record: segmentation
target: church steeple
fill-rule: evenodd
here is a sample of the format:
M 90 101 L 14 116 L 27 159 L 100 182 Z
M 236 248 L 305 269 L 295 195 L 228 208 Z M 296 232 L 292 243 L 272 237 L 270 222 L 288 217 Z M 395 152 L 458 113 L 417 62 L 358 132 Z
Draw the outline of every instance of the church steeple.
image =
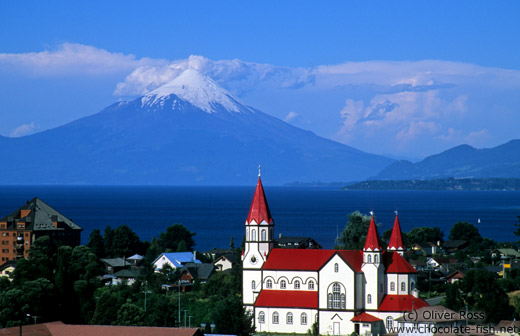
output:
M 381 247 L 379 243 L 378 235 L 377 230 L 374 219 L 374 215 L 372 214 L 371 220 L 365 244 L 363 251 L 371 251 L 369 252 L 377 251 L 381 251 Z
M 250 225 L 254 222 L 254 223 L 259 224 L 266 222 L 263 224 L 274 224 L 271 215 L 265 195 L 263 187 L 261 180 L 260 171 L 254 196 L 251 205 L 248 216 L 246 220 L 246 225 Z
M 399 221 L 397 212 L 396 210 L 396 214 L 392 231 L 390 239 L 389 238 L 388 249 L 390 251 L 396 251 L 402 256 L 404 253 L 404 245 L 402 239 L 402 235 Z

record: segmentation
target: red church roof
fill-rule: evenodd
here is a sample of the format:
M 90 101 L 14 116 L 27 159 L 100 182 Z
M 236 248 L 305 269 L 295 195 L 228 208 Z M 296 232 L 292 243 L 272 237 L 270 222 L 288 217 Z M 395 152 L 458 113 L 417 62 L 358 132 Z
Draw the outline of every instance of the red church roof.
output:
M 263 289 L 260 293 L 255 302 L 254 307 L 276 307 L 299 308 L 318 308 L 318 291 L 306 291 L 300 290 L 296 291 L 286 290 L 267 290 Z
M 250 224 L 254 219 L 257 224 L 260 224 L 263 220 L 269 224 L 273 222 L 268 205 L 267 203 L 260 176 L 259 176 L 257 185 L 246 223 Z
M 376 250 L 381 251 L 381 247 L 379 243 L 377 231 L 374 219 L 374 218 L 373 214 L 370 223 L 368 232 L 365 244 L 363 251 L 368 251 L 366 250 L 372 251 Z
M 316 271 L 320 269 L 331 256 L 336 252 L 335 250 L 303 249 L 272 249 L 267 260 L 261 268 L 271 270 L 312 270 Z
M 386 295 L 383 300 L 379 307 L 378 311 L 391 312 L 395 312 L 412 311 L 412 309 L 418 309 L 429 305 L 426 302 L 419 298 L 417 298 L 412 295 Z
M 394 224 L 391 235 L 388 245 L 388 250 L 404 250 L 404 245 L 402 241 L 402 237 L 400 225 L 397 213 L 396 214 Z
M 262 268 L 265 270 L 304 270 L 317 271 L 336 253 L 341 256 L 346 263 L 350 265 L 355 272 L 361 272 L 361 267 L 363 260 L 362 251 L 340 250 L 326 250 L 304 249 L 273 249 L 269 254 L 267 260 Z
M 385 273 L 416 273 L 416 270 L 398 253 L 394 251 L 384 251 L 383 254 L 383 260 L 385 268 Z
M 376 317 L 365 312 L 361 313 L 362 314 L 357 315 L 350 320 L 353 322 L 373 322 L 382 321 L 382 320 Z

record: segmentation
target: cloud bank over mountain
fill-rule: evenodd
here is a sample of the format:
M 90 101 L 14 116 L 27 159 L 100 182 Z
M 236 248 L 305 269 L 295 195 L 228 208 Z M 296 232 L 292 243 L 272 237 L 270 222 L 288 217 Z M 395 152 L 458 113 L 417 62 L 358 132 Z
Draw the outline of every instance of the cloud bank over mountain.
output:
M 187 69 L 194 69 L 209 77 L 247 103 L 288 122 L 321 135 L 369 152 L 414 157 L 423 157 L 463 143 L 478 147 L 490 147 L 507 141 L 518 136 L 514 125 L 520 123 L 520 94 L 520 71 L 438 60 L 410 61 L 386 61 L 346 62 L 341 64 L 306 67 L 291 67 L 234 60 L 214 60 L 194 55 L 178 60 L 163 60 L 116 53 L 90 46 L 75 44 L 64 44 L 55 50 L 22 54 L 0 54 L 0 71 L 19 72 L 36 77 L 76 76 L 78 80 L 86 76 L 102 79 L 111 75 L 114 97 L 121 99 L 143 95 L 174 79 Z M 31 116 L 37 125 L 44 124 Z M 16 125 L 25 124 L 28 120 L 21 120 Z

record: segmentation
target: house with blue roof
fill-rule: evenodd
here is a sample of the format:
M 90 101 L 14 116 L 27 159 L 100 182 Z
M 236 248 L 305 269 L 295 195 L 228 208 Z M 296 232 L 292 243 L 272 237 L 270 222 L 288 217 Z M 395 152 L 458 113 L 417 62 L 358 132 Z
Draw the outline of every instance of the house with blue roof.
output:
M 184 264 L 191 263 L 200 263 L 202 262 L 196 259 L 196 252 L 173 252 L 169 253 L 163 253 L 156 258 L 152 263 L 155 271 L 158 272 L 167 264 L 174 269 L 178 268 L 182 268 Z

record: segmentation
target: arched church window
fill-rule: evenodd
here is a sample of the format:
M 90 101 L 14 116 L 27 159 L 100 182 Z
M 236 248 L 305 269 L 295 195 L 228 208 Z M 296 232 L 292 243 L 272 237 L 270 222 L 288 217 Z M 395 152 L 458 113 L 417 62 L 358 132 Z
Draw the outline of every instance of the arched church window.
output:
M 266 237 L 266 231 L 265 229 L 261 231 L 261 239 L 262 241 L 266 241 L 267 240 Z
M 306 313 L 302 313 L 301 316 L 301 325 L 306 325 L 307 323 L 307 315 Z
M 260 312 L 259 315 L 259 323 L 265 323 L 265 314 L 264 312 Z
M 256 283 L 254 279 L 252 282 L 252 289 L 255 289 L 256 285 Z
M 278 324 L 279 322 L 279 316 L 278 312 L 274 312 L 272 318 L 272 323 L 274 324 Z
M 285 280 L 281 280 L 280 284 L 280 288 L 283 289 L 287 288 L 286 287 L 286 282 Z
M 401 284 L 401 291 L 404 292 L 406 291 L 406 284 L 407 283 L 403 282 Z
M 410 284 L 410 291 L 413 291 L 415 288 L 415 283 L 412 281 Z
M 378 255 L 376 255 L 378 254 L 374 255 L 374 263 L 378 263 Z
M 390 291 L 393 291 L 391 292 L 395 291 L 395 282 L 391 282 L 390 285 Z
M 329 291 L 327 296 L 328 298 L 328 308 L 335 309 L 344 309 L 346 305 L 346 295 L 344 287 L 340 284 L 340 283 L 336 282 L 329 286 L 328 292 Z
M 288 314 L 287 312 L 286 319 L 286 323 L 289 324 L 293 324 L 293 315 L 290 311 Z
M 294 288 L 296 289 L 300 289 L 300 282 L 299 280 L 295 280 L 294 284 Z
M 308 283 L 308 289 L 310 290 L 314 290 L 314 281 L 312 280 L 311 279 Z
M 266 288 L 271 289 L 273 285 L 273 284 L 272 280 L 268 279 L 266 282 Z
M 335 263 L 334 266 L 334 272 L 339 272 L 339 267 L 338 263 Z
M 390 316 L 389 315 L 386 319 L 386 324 L 387 332 L 389 332 L 390 333 L 393 328 L 393 318 Z
M 256 241 L 256 230 L 253 229 L 251 232 L 251 239 L 252 241 Z
M 372 262 L 371 255 L 368 255 L 367 258 L 367 263 L 371 263 Z
M 367 304 L 371 304 L 372 302 L 372 298 L 371 294 L 368 294 L 367 297 Z

